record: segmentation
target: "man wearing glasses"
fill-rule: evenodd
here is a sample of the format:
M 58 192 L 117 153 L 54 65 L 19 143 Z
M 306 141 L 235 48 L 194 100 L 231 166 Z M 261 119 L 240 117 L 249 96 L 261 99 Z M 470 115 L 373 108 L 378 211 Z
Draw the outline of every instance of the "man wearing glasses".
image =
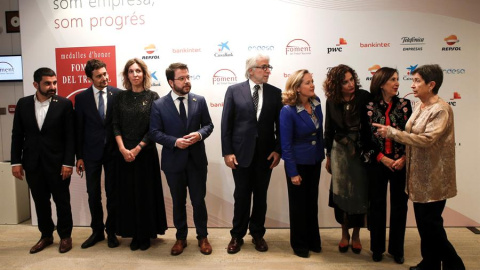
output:
M 114 164 L 118 150 L 113 134 L 112 121 L 112 111 L 114 103 L 114 98 L 121 90 L 108 85 L 109 79 L 105 62 L 95 59 L 91 59 L 86 63 L 85 72 L 88 79 L 92 84 L 89 88 L 75 96 L 76 134 L 76 154 L 77 158 L 76 167 L 77 173 L 82 176 L 84 171 L 86 175 L 86 183 L 91 220 L 92 235 L 80 246 L 84 248 L 88 248 L 105 239 L 104 230 L 107 232 L 108 246 L 112 248 L 119 246 L 119 242 L 115 234 L 116 214 L 115 187 L 115 171 Z M 105 172 L 105 189 L 107 200 L 107 217 L 105 225 L 102 201 L 101 179 L 102 165 Z
M 222 153 L 226 165 L 232 169 L 233 177 L 235 182 L 233 227 L 230 232 L 232 237 L 227 249 L 228 253 L 233 254 L 239 251 L 244 242 L 243 238 L 249 228 L 256 250 L 263 252 L 268 250 L 268 246 L 263 237 L 266 231 L 264 226 L 267 207 L 267 190 L 269 185 L 272 169 L 278 165 L 281 155 L 279 136 L 279 113 L 282 107 L 281 96 L 281 90 L 267 83 L 272 69 L 270 65 L 268 56 L 258 55 L 246 60 L 246 73 L 247 81 L 229 86 L 225 95 L 221 124 Z M 253 205 L 251 208 L 252 195 L 253 193 Z
M 212 248 L 208 240 L 207 224 L 208 216 L 205 202 L 207 174 L 207 159 L 204 141 L 212 132 L 214 127 L 210 117 L 206 101 L 203 96 L 197 95 L 190 92 L 191 86 L 188 66 L 182 63 L 173 63 L 166 70 L 167 81 L 172 90 L 169 94 L 155 101 L 151 108 L 150 129 L 150 136 L 153 141 L 162 145 L 161 167 L 165 174 L 171 193 L 173 204 L 173 217 L 174 225 L 177 230 L 176 235 L 176 241 L 171 250 L 171 255 L 175 256 L 181 254 L 187 245 L 186 239 L 188 232 L 186 208 L 187 186 L 193 210 L 193 216 L 200 252 L 206 255 L 211 254 Z

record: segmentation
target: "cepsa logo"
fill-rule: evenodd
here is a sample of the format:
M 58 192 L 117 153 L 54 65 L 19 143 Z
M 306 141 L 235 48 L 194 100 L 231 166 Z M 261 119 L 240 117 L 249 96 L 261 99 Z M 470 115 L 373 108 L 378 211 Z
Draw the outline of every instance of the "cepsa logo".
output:
M 410 65 L 410 66 L 406 68 L 408 70 L 406 75 L 404 77 L 403 75 L 403 80 L 413 80 L 411 76 L 412 72 L 418 67 L 418 64 L 414 65 Z
M 154 44 L 150 44 L 145 47 L 144 46 L 144 51 L 149 55 L 146 55 L 142 56 L 142 60 L 157 59 L 159 59 L 159 56 L 157 55 L 153 55 L 157 50 L 156 46 Z
M 339 43 L 335 45 L 337 46 L 335 47 L 328 47 L 327 50 L 327 54 L 338 52 L 342 52 L 342 48 L 343 49 L 341 46 L 347 45 L 347 41 L 343 38 L 339 38 Z
M 308 42 L 302 39 L 294 39 L 289 42 L 286 46 L 286 55 L 304 55 L 311 54 L 311 47 Z
M 235 73 L 232 70 L 228 69 L 221 69 L 214 73 L 212 80 L 214 86 L 215 85 L 231 85 L 236 83 L 237 81 L 237 77 Z
M 382 67 L 376 64 L 374 65 L 369 68 L 368 69 L 368 70 L 371 74 L 373 76 L 375 74 L 377 70 L 381 68 Z M 372 80 L 372 77 L 367 77 L 366 80 Z
M 231 52 L 228 43 L 230 41 L 225 41 L 227 42 L 219 42 L 221 43 L 217 45 L 218 47 L 218 52 L 215 52 L 214 55 L 216 57 L 229 57 L 233 56 L 233 52 Z
M 453 46 L 454 45 L 460 41 L 457 36 L 452 34 L 444 38 L 445 43 L 446 42 L 448 46 L 452 46 L 454 47 L 442 47 L 442 51 L 460 51 L 461 49 L 461 47 L 457 46 Z

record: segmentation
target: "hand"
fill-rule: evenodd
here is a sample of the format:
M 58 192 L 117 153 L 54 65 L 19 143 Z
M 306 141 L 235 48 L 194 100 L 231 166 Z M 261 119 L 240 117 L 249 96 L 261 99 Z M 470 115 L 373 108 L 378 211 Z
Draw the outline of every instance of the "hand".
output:
M 189 134 L 184 136 L 183 138 L 188 140 L 193 144 L 201 140 L 201 137 L 199 133 L 197 132 L 193 132 Z
M 272 169 L 278 165 L 280 161 L 280 156 L 281 158 L 280 154 L 274 151 L 275 152 L 273 152 L 268 156 L 267 160 L 271 160 L 273 157 L 273 160 L 270 166 L 270 169 Z
M 188 148 L 189 146 L 193 144 L 191 140 L 190 139 L 186 139 L 183 137 L 184 138 L 179 138 L 177 139 L 175 144 L 177 148 L 184 149 Z
M 85 167 L 83 159 L 78 159 L 76 163 L 76 171 L 78 175 L 83 176 L 84 169 Z
M 402 157 L 394 161 L 394 162 L 392 166 L 393 169 L 396 170 L 402 170 L 404 167 L 406 163 L 406 161 L 405 156 L 402 156 Z
M 331 170 L 331 158 L 327 156 L 327 158 L 325 168 L 327 171 L 327 172 L 331 174 L 332 173 Z
M 233 154 L 229 154 L 231 155 L 225 155 L 224 157 L 224 161 L 226 165 L 232 169 L 236 169 L 236 167 L 238 164 L 237 159 L 236 161 L 236 156 Z
M 12 175 L 16 178 L 22 180 L 23 180 L 24 173 L 23 168 L 23 166 L 21 165 L 15 165 L 17 166 L 12 166 Z
M 300 175 L 296 175 L 298 176 L 291 177 L 291 181 L 293 185 L 301 185 L 302 179 Z
M 73 169 L 72 167 L 62 166 L 61 174 L 62 176 L 62 180 L 64 180 L 70 177 L 71 177 L 72 173 L 73 173 Z
M 380 161 L 383 164 L 392 171 L 394 171 L 395 170 L 394 165 L 394 160 L 391 159 L 385 156 L 383 156 Z
M 120 151 L 126 162 L 131 162 L 135 160 L 135 156 L 131 151 L 126 149 L 127 148 L 124 148 L 120 149 Z
M 138 156 L 138 155 L 142 149 L 141 147 L 137 145 L 137 146 L 130 150 L 130 151 L 133 155 L 134 157 Z
M 377 127 L 377 131 L 376 133 L 383 138 L 386 138 L 387 136 L 388 127 L 387 126 L 376 123 L 372 123 L 373 126 Z

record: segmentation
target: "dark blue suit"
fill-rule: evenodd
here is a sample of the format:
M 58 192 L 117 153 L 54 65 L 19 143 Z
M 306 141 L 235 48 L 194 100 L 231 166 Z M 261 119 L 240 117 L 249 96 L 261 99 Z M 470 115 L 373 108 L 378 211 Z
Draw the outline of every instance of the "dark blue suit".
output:
M 287 105 L 283 107 L 280 113 L 280 134 L 282 151 L 285 167 L 289 199 L 290 235 L 290 243 L 296 254 L 307 253 L 311 250 L 316 251 L 320 250 L 321 246 L 318 221 L 318 194 L 321 166 L 324 156 L 323 131 L 323 116 L 320 104 L 318 98 L 311 103 L 315 108 L 314 112 L 317 120 L 317 127 L 311 117 L 305 109 L 297 113 L 297 107 Z M 300 185 L 292 185 L 291 177 L 301 175 L 302 180 Z
M 279 113 L 282 107 L 281 98 L 281 90 L 267 83 L 263 83 L 263 103 L 259 118 L 257 121 L 250 86 L 248 80 L 241 83 L 229 86 L 225 95 L 221 124 L 222 155 L 235 154 L 238 164 L 237 168 L 232 170 L 235 183 L 234 200 L 235 198 L 233 224 L 231 235 L 235 238 L 244 238 L 249 226 L 252 237 L 262 237 L 265 233 L 265 217 L 267 209 L 266 199 L 271 173 L 270 166 L 273 160 L 267 160 L 268 156 L 273 152 L 281 153 L 279 137 Z M 250 214 L 252 192 L 253 196 L 253 206 Z
M 107 85 L 106 91 L 107 105 L 105 119 L 101 120 L 95 101 L 93 88 L 91 87 L 80 93 L 75 96 L 76 134 L 76 152 L 77 160 L 83 159 L 85 165 L 86 181 L 89 205 L 91 216 L 91 227 L 94 232 L 103 234 L 104 227 L 108 233 L 115 233 L 115 214 L 116 210 L 115 195 L 115 160 L 118 150 L 115 139 L 113 135 L 112 120 L 112 113 L 115 97 L 121 90 Z M 101 179 L 102 165 L 105 171 L 105 188 L 107 199 L 107 210 L 108 214 L 106 224 L 104 225 L 103 210 L 101 194 Z
M 204 199 L 206 194 L 207 167 L 208 163 L 206 154 L 204 141 L 212 132 L 214 127 L 210 117 L 207 105 L 204 97 L 191 93 L 188 94 L 188 107 L 187 126 L 184 126 L 173 100 L 170 93 L 154 102 L 151 110 L 150 127 L 150 138 L 163 146 L 162 150 L 161 167 L 165 174 L 169 185 L 173 203 L 174 224 L 177 230 L 176 238 L 180 240 L 185 240 L 188 232 L 186 210 L 186 206 L 187 187 L 188 187 L 193 209 L 193 215 L 197 233 L 197 238 L 201 239 L 207 236 L 207 225 L 208 215 Z M 197 132 L 201 134 L 201 140 L 185 149 L 175 147 L 175 140 L 193 132 Z
M 42 238 L 47 237 L 52 237 L 54 226 L 52 217 L 50 198 L 53 197 L 56 205 L 57 215 L 57 231 L 61 239 L 70 237 L 73 224 L 70 201 L 70 193 L 69 188 L 71 177 L 62 180 L 61 171 L 63 165 L 74 166 L 75 150 L 73 107 L 71 101 L 63 97 L 53 96 L 48 109 L 42 128 L 38 127 L 35 111 L 34 96 L 30 95 L 19 100 L 17 104 L 13 123 L 11 151 L 11 164 L 21 164 L 26 174 L 26 179 L 30 188 L 35 203 L 38 220 L 38 227 L 42 234 Z

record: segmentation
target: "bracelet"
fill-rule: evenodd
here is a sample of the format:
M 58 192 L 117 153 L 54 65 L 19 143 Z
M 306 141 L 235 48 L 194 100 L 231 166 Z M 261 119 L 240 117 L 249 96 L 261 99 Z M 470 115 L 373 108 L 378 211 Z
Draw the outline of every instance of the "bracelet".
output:
M 142 146 L 139 142 L 138 146 L 139 146 L 141 150 L 143 150 L 144 146 Z

